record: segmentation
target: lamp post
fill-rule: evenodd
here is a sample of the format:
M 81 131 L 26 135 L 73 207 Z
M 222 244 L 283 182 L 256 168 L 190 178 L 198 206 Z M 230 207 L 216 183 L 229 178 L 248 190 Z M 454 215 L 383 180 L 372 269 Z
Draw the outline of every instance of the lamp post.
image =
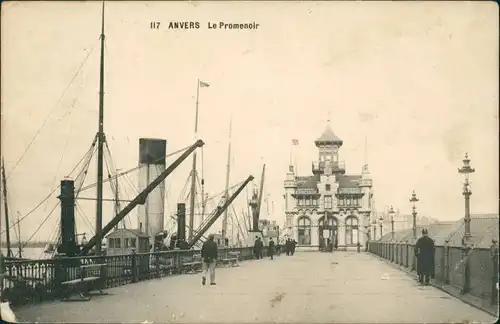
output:
M 383 233 L 383 218 L 382 215 L 379 219 L 380 232 L 380 236 L 382 239 Z
M 412 224 L 413 238 L 415 241 L 417 237 L 416 220 L 416 214 L 417 216 L 416 207 L 416 202 L 420 201 L 419 200 L 416 195 L 415 190 L 413 190 L 411 198 L 409 201 L 412 203 L 412 216 L 413 220 Z
M 465 201 L 465 212 L 464 223 L 465 227 L 463 240 L 465 244 L 469 242 L 471 236 L 470 225 L 470 197 L 472 193 L 470 189 L 469 174 L 474 173 L 475 169 L 470 166 L 470 160 L 467 153 L 465 153 L 465 157 L 463 161 L 463 165 L 462 168 L 459 168 L 458 171 L 460 174 L 464 174 L 465 180 L 464 179 L 463 193 Z
M 391 206 L 389 212 L 390 217 L 391 221 L 391 238 L 394 239 L 394 217 L 395 213 L 393 209 L 393 206 Z

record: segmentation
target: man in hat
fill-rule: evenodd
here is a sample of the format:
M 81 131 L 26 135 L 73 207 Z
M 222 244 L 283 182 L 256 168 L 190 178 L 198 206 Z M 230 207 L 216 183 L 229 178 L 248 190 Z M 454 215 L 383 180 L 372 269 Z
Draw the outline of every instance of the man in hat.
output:
M 434 259 L 435 247 L 434 240 L 428 237 L 428 233 L 427 229 L 422 229 L 422 235 L 417 241 L 415 247 L 415 254 L 417 258 L 417 272 L 419 279 L 419 283 L 423 284 L 428 285 L 430 280 L 430 276 L 434 274 Z
M 203 243 L 202 249 L 201 250 L 201 254 L 203 261 L 202 265 L 203 267 L 202 281 L 202 285 L 206 285 L 206 277 L 209 271 L 210 273 L 210 285 L 216 285 L 215 280 L 215 272 L 216 264 L 218 256 L 218 248 L 217 244 L 214 240 L 214 235 L 210 234 L 207 241 Z

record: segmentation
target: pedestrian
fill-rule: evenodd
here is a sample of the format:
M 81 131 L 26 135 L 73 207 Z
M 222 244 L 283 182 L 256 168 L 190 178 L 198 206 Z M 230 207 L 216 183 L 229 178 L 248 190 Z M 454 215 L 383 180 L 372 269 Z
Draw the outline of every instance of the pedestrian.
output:
M 253 254 L 255 259 L 258 259 L 259 255 L 258 253 L 258 249 L 259 243 L 258 244 L 259 238 L 258 236 L 255 236 L 255 239 L 253 249 Z
M 272 261 L 273 259 L 273 258 L 275 251 L 275 243 L 271 237 L 269 242 L 268 249 L 268 256 L 269 256 Z
M 291 255 L 294 255 L 295 251 L 295 250 L 297 243 L 295 239 L 294 238 L 291 242 Z
M 435 245 L 434 240 L 428 237 L 428 233 L 427 229 L 422 229 L 422 235 L 417 241 L 415 247 L 415 254 L 417 258 L 417 272 L 420 284 L 428 285 L 430 280 L 430 276 L 434 276 L 434 263 Z
M 262 259 L 263 257 L 263 252 L 264 244 L 261 238 L 259 236 L 258 241 L 258 255 L 259 259 Z
M 279 256 L 280 256 L 281 252 L 281 244 L 279 239 L 278 237 L 276 244 L 276 255 Z
M 210 285 L 216 285 L 215 280 L 215 272 L 216 264 L 218 256 L 218 248 L 217 244 L 214 240 L 214 235 L 210 234 L 207 241 L 203 243 L 201 251 L 201 255 L 203 260 L 202 264 L 203 268 L 202 281 L 202 285 L 206 285 L 206 278 L 209 271 L 210 275 Z

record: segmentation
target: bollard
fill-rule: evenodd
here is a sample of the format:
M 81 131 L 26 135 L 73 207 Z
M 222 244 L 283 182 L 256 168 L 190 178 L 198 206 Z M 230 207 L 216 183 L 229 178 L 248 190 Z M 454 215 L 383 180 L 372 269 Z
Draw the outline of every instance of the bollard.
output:
M 499 264 L 498 266 L 499 258 L 499 249 L 497 245 L 497 241 L 493 239 L 492 244 L 490 248 L 491 259 L 493 263 L 493 274 L 492 281 L 491 300 L 491 304 L 495 306 L 498 300 L 498 284 L 499 276 L 498 278 Z

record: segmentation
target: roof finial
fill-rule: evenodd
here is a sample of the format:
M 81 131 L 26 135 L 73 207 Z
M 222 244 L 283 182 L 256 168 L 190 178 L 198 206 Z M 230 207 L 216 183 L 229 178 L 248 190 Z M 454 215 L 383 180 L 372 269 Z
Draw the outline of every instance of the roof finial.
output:
M 328 111 L 327 118 L 327 123 L 330 124 L 331 120 L 331 111 Z

